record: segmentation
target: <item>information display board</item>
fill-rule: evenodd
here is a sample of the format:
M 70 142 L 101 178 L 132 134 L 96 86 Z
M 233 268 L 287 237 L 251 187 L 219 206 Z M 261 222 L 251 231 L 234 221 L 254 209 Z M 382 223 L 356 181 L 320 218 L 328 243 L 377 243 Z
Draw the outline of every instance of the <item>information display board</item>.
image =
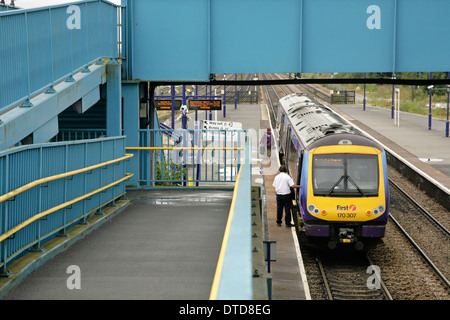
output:
M 188 102 L 189 110 L 212 110 L 212 111 L 216 110 L 218 111 L 222 109 L 222 101 L 220 100 L 189 100 Z
M 155 109 L 158 110 L 172 110 L 172 101 L 170 100 L 155 100 L 154 103 Z M 175 110 L 179 110 L 181 106 L 182 101 L 180 100 L 174 100 L 174 108 Z

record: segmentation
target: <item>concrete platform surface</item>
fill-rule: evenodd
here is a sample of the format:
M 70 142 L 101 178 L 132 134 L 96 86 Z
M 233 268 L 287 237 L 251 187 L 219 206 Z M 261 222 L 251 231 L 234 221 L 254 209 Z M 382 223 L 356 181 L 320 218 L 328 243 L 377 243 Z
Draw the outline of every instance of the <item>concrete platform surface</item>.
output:
M 133 198 L 133 203 L 123 212 L 83 239 L 36 270 L 8 294 L 5 299 L 53 299 L 120 300 L 129 299 L 208 300 L 232 198 L 232 191 L 211 190 L 193 191 L 168 191 L 130 191 L 127 196 Z M 75 277 L 78 272 L 80 289 L 68 289 L 78 283 Z

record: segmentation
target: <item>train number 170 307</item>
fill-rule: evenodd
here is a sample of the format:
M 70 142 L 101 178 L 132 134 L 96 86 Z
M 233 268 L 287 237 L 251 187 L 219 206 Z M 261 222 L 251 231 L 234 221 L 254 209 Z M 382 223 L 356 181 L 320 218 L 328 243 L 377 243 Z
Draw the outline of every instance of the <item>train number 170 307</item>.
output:
M 337 213 L 337 217 L 340 218 L 354 218 L 356 217 L 356 213 Z

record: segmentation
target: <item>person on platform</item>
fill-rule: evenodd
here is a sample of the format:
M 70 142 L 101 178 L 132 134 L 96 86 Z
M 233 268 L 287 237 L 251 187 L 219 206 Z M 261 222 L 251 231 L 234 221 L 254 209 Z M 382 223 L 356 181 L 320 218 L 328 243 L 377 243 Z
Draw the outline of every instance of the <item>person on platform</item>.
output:
M 285 165 L 281 165 L 279 169 L 279 174 L 274 178 L 273 186 L 276 192 L 277 210 L 277 218 L 276 220 L 277 226 L 281 226 L 282 222 L 283 212 L 283 208 L 285 211 L 285 223 L 287 227 L 295 226 L 291 222 L 291 203 L 292 199 L 291 192 L 291 188 L 299 188 L 300 186 L 295 184 L 292 178 L 287 174 L 287 170 Z
M 274 148 L 275 148 L 275 143 L 271 130 L 271 128 L 267 128 L 266 132 L 263 135 L 260 142 L 260 152 L 262 156 L 264 153 L 264 151 L 266 151 L 267 157 L 271 158 L 271 149 Z

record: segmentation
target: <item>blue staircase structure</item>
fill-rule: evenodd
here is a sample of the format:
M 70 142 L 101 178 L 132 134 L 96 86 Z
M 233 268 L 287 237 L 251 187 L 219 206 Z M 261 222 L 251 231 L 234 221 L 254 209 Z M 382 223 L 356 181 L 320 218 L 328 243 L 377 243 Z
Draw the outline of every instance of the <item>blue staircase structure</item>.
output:
M 26 10 L 14 10 L 1 12 L 0 19 L 0 64 L 0 124 L 2 128 L 0 136 L 0 149 L 4 150 L 15 145 L 46 142 L 56 135 L 59 130 L 58 116 L 71 106 L 80 113 L 86 112 L 100 100 L 101 88 L 115 90 L 107 80 L 115 70 L 115 86 L 120 86 L 120 64 L 118 48 L 118 29 L 117 24 L 120 7 L 105 1 L 86 1 L 77 5 L 72 9 L 66 5 Z M 79 24 L 71 24 L 74 20 L 79 19 Z M 116 132 L 121 135 L 120 129 Z

